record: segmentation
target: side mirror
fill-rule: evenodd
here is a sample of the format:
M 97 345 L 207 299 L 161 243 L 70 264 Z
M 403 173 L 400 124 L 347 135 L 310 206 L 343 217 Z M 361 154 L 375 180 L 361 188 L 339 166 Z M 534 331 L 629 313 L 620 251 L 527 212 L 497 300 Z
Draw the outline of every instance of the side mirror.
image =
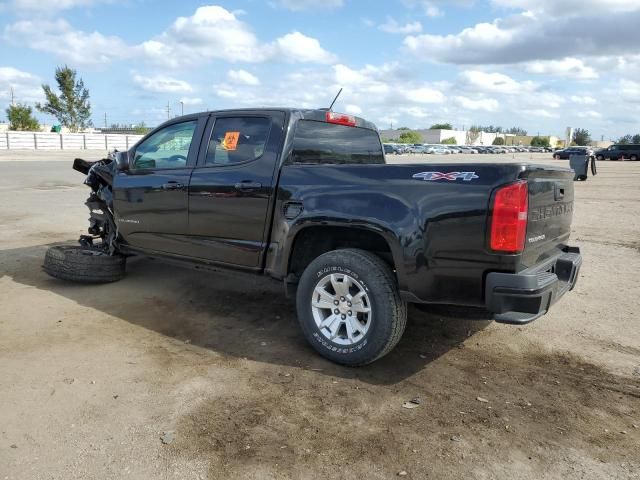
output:
M 129 159 L 129 152 L 127 151 L 123 151 L 121 152 L 116 152 L 115 156 L 115 160 L 117 167 L 118 171 L 128 171 L 130 166 Z

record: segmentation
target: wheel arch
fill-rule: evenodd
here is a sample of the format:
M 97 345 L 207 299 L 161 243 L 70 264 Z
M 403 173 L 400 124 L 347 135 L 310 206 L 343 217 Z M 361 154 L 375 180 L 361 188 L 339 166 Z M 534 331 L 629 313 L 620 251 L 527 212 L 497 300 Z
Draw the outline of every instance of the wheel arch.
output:
M 288 277 L 295 280 L 301 276 L 303 271 L 315 258 L 329 251 L 347 248 L 355 248 L 372 252 L 385 261 L 393 270 L 399 284 L 402 275 L 398 269 L 401 264 L 399 246 L 392 234 L 384 229 L 361 225 L 355 226 L 346 226 L 342 224 L 326 224 L 324 225 L 309 225 L 299 229 L 291 238 L 290 245 L 286 258 L 285 272 Z

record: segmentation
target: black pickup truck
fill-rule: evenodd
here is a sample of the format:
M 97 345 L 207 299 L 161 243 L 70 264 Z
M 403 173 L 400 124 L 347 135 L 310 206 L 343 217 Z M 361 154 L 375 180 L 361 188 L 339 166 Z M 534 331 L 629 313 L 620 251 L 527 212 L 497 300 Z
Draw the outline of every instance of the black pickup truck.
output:
M 159 126 L 130 149 L 93 163 L 77 159 L 73 168 L 87 175 L 85 183 L 91 187 L 89 235 L 82 235 L 79 246 L 52 247 L 45 256 L 44 270 L 55 277 L 84 282 L 114 281 L 123 277 L 127 255 L 146 255 L 198 266 L 226 267 L 265 275 L 283 282 L 287 293 L 296 294 L 297 312 L 304 335 L 315 349 L 330 360 L 349 365 L 365 365 L 385 355 L 397 344 L 405 329 L 408 302 L 428 304 L 451 304 L 485 307 L 502 323 L 523 324 L 536 319 L 575 284 L 582 259 L 578 248 L 567 246 L 573 209 L 573 173 L 570 169 L 522 164 L 491 164 L 487 163 L 387 165 L 377 128 L 365 120 L 327 110 L 261 109 L 219 111 L 183 116 Z

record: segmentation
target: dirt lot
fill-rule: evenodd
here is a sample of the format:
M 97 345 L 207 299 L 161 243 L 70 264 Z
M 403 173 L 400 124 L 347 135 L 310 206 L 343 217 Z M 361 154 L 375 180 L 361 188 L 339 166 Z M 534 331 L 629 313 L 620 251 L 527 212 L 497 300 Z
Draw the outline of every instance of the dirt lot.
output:
M 437 308 L 427 314 L 411 308 L 408 330 L 395 352 L 373 365 L 357 369 L 339 367 L 321 359 L 306 344 L 297 327 L 293 302 L 284 298 L 279 284 L 237 274 L 190 271 L 143 259 L 132 259 L 125 281 L 105 286 L 78 286 L 51 279 L 39 269 L 47 244 L 74 241 L 86 227 L 86 188 L 67 162 L 41 161 L 57 154 L 7 156 L 5 151 L 0 170 L 0 479 L 211 478 L 388 479 L 406 471 L 406 478 L 611 479 L 640 478 L 640 213 L 640 162 L 599 162 L 599 176 L 577 184 L 573 242 L 582 248 L 585 260 L 578 286 L 547 315 L 525 328 L 502 325 Z M 404 409 L 402 403 L 419 396 L 422 401 L 417 409 Z M 493 159 L 487 156 L 463 156 L 464 161 Z M 174 438 L 168 445 L 160 440 L 166 431 Z M 554 163 L 543 154 L 532 160 Z M 433 162 L 431 155 L 417 160 Z

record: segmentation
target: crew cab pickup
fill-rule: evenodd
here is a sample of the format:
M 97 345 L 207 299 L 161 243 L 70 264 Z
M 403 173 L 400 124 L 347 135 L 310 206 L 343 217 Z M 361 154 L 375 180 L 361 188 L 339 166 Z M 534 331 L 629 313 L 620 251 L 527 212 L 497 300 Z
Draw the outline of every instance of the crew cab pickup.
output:
M 546 313 L 552 304 L 575 285 L 582 260 L 579 249 L 568 245 L 574 201 L 573 172 L 565 168 L 523 164 L 464 163 L 387 164 L 377 128 L 366 120 L 328 110 L 258 109 L 207 112 L 176 118 L 154 129 L 129 150 L 94 163 L 76 159 L 74 168 L 86 174 L 91 193 L 87 204 L 91 212 L 89 235 L 82 236 L 78 247 L 52 248 L 45 258 L 44 270 L 59 278 L 88 282 L 113 281 L 122 277 L 127 255 L 143 255 L 203 266 L 224 267 L 265 275 L 283 282 L 287 293 L 296 295 L 297 314 L 304 336 L 318 352 L 333 361 L 349 365 L 365 365 L 385 355 L 397 344 L 406 326 L 407 303 L 450 304 L 483 307 L 494 313 L 497 322 L 524 325 Z

